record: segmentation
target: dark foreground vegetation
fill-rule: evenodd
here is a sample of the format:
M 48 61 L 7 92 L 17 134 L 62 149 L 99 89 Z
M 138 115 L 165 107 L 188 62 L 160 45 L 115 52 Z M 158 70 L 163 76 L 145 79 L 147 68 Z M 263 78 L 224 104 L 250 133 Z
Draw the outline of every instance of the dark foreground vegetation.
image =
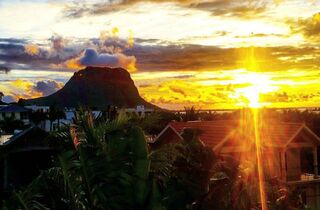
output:
M 200 210 L 251 210 L 260 209 L 257 174 L 255 161 L 239 164 L 230 157 L 217 157 L 210 148 L 205 147 L 197 138 L 198 131 L 189 129 L 184 130 L 182 143 L 168 144 L 157 150 L 151 151 L 148 147 L 142 127 L 149 133 L 156 133 L 161 125 L 160 121 L 156 124 L 156 119 L 162 119 L 163 125 L 169 116 L 151 116 L 142 123 L 121 113 L 114 121 L 106 121 L 102 118 L 94 119 L 91 113 L 86 110 L 78 114 L 74 124 L 53 134 L 50 141 L 55 141 L 61 151 L 55 159 L 54 167 L 44 171 L 26 187 L 15 190 L 9 199 L 3 200 L 2 209 L 68 209 L 72 210 L 101 209 L 120 210 L 124 209 L 177 210 L 191 209 Z M 304 209 L 298 189 L 290 192 L 275 178 L 268 179 L 266 183 L 269 210 L 279 210 Z M 192 118 L 194 113 L 189 113 L 188 117 Z M 235 117 L 230 115 L 224 117 Z

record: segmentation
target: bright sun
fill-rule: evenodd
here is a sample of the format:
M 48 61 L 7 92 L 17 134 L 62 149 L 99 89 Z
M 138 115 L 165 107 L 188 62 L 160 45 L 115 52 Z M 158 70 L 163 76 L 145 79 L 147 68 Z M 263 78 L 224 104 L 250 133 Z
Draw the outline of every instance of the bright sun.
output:
M 236 88 L 234 98 L 235 98 L 240 101 L 239 102 L 238 106 L 245 106 L 253 108 L 258 108 L 268 104 L 260 102 L 260 98 L 261 94 L 269 93 L 274 91 L 277 90 L 277 87 L 272 85 L 272 82 L 268 76 L 264 74 L 255 72 L 246 72 L 246 74 L 243 74 L 236 78 L 235 77 L 235 81 L 239 84 L 246 84 L 246 86 L 244 87 Z

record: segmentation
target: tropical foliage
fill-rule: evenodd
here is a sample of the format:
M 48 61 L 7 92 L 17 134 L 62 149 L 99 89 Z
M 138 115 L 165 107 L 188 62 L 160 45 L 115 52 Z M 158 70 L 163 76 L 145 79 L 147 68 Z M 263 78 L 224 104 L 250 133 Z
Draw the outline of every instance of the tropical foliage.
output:
M 24 124 L 21 120 L 17 120 L 13 117 L 15 116 L 11 116 L 9 117 L 5 117 L 3 121 L 0 122 L 0 128 L 6 133 L 13 133 L 15 129 L 16 130 L 22 129 L 24 128 Z
M 95 119 L 89 111 L 82 111 L 76 115 L 74 124 L 69 128 L 55 132 L 51 140 L 60 145 L 61 151 L 56 160 L 56 166 L 44 171 L 27 187 L 15 191 L 11 199 L 5 201 L 2 209 L 67 209 L 71 210 L 94 209 L 102 209 L 119 210 L 126 209 L 167 210 L 183 210 L 188 209 L 207 210 L 211 209 L 224 210 L 238 210 L 259 209 L 258 182 L 254 165 L 254 161 L 239 164 L 230 157 L 219 158 L 198 139 L 199 130 L 185 129 L 182 135 L 183 139 L 181 143 L 165 145 L 154 152 L 149 149 L 142 129 L 136 126 L 136 121 L 129 119 L 126 115 L 121 113 L 113 121 L 107 122 L 101 118 Z M 303 209 L 299 201 L 299 193 L 286 191 L 283 186 L 270 183 L 268 187 L 270 209 Z
M 4 98 L 4 93 L 0 91 L 0 101 L 1 103 L 3 96 Z

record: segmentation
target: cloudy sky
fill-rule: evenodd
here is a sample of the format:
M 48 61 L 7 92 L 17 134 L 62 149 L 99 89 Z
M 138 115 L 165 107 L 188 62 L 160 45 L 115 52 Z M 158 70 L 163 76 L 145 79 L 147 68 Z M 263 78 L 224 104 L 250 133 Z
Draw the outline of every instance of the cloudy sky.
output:
M 6 101 L 49 95 L 62 87 L 74 72 L 86 66 L 121 66 L 130 72 L 141 94 L 146 100 L 166 108 L 177 109 L 193 105 L 200 108 L 230 108 L 254 105 L 290 107 L 320 106 L 320 0 L 152 0 L 75 0 L 0 0 L 0 91 L 4 92 Z

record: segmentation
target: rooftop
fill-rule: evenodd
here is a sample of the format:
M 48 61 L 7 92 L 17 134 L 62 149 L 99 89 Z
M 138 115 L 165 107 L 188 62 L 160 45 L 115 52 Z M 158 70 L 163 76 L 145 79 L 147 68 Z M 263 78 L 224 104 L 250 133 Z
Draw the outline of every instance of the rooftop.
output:
M 253 128 L 245 124 L 240 125 L 240 123 L 236 121 L 231 121 L 218 120 L 214 121 L 201 121 L 179 122 L 171 122 L 168 126 L 172 128 L 179 134 L 181 134 L 184 128 L 192 128 L 200 130 L 200 134 L 199 137 L 202 142 L 208 146 L 213 148 L 217 146 L 222 144 L 232 146 L 238 146 L 243 145 L 243 142 L 252 142 L 255 137 Z M 300 133 L 300 132 L 305 131 L 309 134 L 316 140 L 320 142 L 320 138 L 315 134 L 303 123 L 267 122 L 259 125 L 259 136 L 265 146 L 280 147 L 284 147 Z
M 181 133 L 182 132 L 184 128 L 193 128 L 198 129 L 200 130 L 200 134 L 199 138 L 209 147 L 213 147 L 219 143 L 238 125 L 233 121 L 191 121 L 189 122 L 171 122 L 169 125 L 173 128 L 179 133 Z
M 20 112 L 27 112 L 30 110 L 23 107 L 16 105 L 12 104 L 2 108 L 0 108 L 0 113 L 5 113 Z
M 0 100 L 0 106 L 4 106 L 8 105 L 8 104 Z
M 13 135 L 0 135 L 0 145 L 2 145 L 9 141 Z

